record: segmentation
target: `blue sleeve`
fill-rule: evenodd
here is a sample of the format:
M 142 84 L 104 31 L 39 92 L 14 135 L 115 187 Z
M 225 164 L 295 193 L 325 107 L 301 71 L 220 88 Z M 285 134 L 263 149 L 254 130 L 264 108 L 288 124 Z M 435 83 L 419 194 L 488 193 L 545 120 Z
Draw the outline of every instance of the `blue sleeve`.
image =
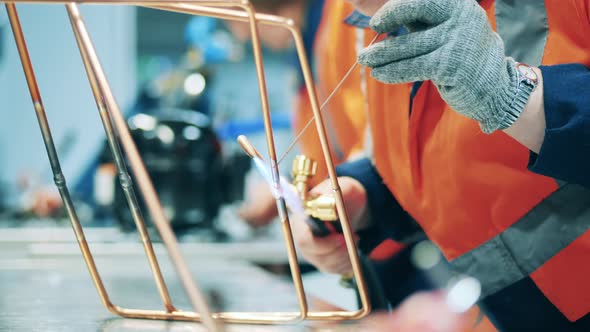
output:
M 386 239 L 392 239 L 397 242 L 404 243 L 412 242 L 417 234 L 422 233 L 418 225 L 402 208 L 384 183 L 381 177 L 369 159 L 361 159 L 356 161 L 343 164 L 337 167 L 336 171 L 338 176 L 346 176 L 351 177 L 359 181 L 366 190 L 369 213 L 371 220 L 371 226 L 367 229 L 357 232 L 359 236 L 359 247 L 363 253 L 368 253 L 375 248 Z
M 538 155 L 533 154 L 529 167 L 531 171 L 566 181 L 590 187 L 590 69 L 580 64 L 566 64 L 540 67 L 543 75 L 544 91 L 544 103 L 546 122 L 546 129 L 544 142 Z

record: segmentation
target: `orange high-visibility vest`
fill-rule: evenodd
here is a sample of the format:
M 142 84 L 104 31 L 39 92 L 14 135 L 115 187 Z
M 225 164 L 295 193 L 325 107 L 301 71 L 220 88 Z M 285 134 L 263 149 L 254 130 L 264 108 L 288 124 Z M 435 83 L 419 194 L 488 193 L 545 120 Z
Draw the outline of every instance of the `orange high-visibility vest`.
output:
M 317 82 L 320 104 L 335 87 L 356 60 L 357 29 L 343 23 L 344 19 L 353 11 L 353 7 L 348 3 L 342 0 L 327 0 L 324 9 L 324 15 L 316 42 L 315 53 Z M 352 155 L 363 150 L 367 118 L 366 114 L 367 100 L 361 89 L 361 76 L 360 69 L 352 74 L 328 106 L 328 113 L 325 118 L 331 132 L 331 144 L 333 154 L 337 163 L 344 161 Z M 300 145 L 304 153 L 316 159 L 321 163 L 323 159 L 317 136 L 317 132 L 313 126 L 303 137 Z M 486 317 L 482 318 L 477 307 L 469 312 L 469 321 L 472 322 L 465 331 L 478 332 L 492 332 L 497 331 Z M 312 116 L 307 96 L 304 91 L 299 100 L 299 106 L 295 115 L 294 129 L 297 134 Z M 387 259 L 404 247 L 395 241 L 386 241 L 372 252 L 372 257 L 376 259 Z M 369 109 L 384 109 L 385 105 L 396 102 L 394 97 L 381 100 L 370 100 L 368 105 Z M 406 94 L 410 91 L 408 87 Z
M 351 5 L 339 0 L 326 0 L 324 7 L 322 19 L 315 43 L 314 59 L 316 63 L 316 87 L 320 105 L 336 87 L 356 60 L 356 45 L 358 37 L 357 28 L 342 23 L 353 10 Z M 327 110 L 323 113 L 329 135 L 332 155 L 335 164 L 339 164 L 364 151 L 364 144 L 367 127 L 366 98 L 361 88 L 361 70 L 360 66 L 349 77 L 328 104 Z M 302 137 L 299 145 L 303 153 L 318 162 L 318 173 L 315 178 L 316 183 L 324 179 L 327 175 L 322 151 L 314 124 Z M 313 115 L 306 89 L 299 93 L 298 106 L 294 115 L 293 125 L 295 134 L 299 133 Z M 401 244 L 389 239 L 373 251 L 371 255 L 374 259 L 383 260 L 390 258 L 405 247 Z
M 424 82 L 415 97 L 410 111 L 410 84 L 385 85 L 372 79 L 368 81 L 369 117 L 374 145 L 374 162 L 385 183 L 405 210 L 420 224 L 428 236 L 457 268 L 479 278 L 488 292 L 493 293 L 529 275 L 546 297 L 572 322 L 590 312 L 590 203 L 588 190 L 573 185 L 559 186 L 556 180 L 527 171 L 530 151 L 501 131 L 488 136 L 480 131 L 478 123 L 451 110 L 441 97 L 432 82 Z M 482 2 L 492 25 L 504 39 L 508 56 L 513 54 L 516 60 L 534 65 L 548 65 L 573 62 L 590 66 L 590 6 L 587 0 L 541 1 L 523 11 L 515 8 L 526 2 L 498 0 Z M 369 40 L 375 33 L 368 30 L 365 39 Z
M 324 7 L 322 19 L 314 45 L 314 54 L 316 73 L 316 87 L 320 105 L 326 99 L 356 60 L 356 51 L 354 46 L 356 42 L 356 28 L 343 24 L 343 13 L 350 12 L 351 7 L 338 0 L 326 0 Z M 360 68 L 352 74 L 332 99 L 323 113 L 328 133 L 333 159 L 336 165 L 345 161 L 355 154 L 363 150 L 367 120 L 365 98 L 360 88 Z M 299 145 L 303 153 L 318 162 L 318 173 L 315 178 L 316 183 L 324 179 L 327 175 L 325 164 L 315 124 L 313 124 L 302 137 Z M 306 89 L 302 89 L 299 94 L 296 110 L 293 120 L 294 134 L 299 133 L 313 115 Z M 339 45 L 351 45 L 345 49 L 339 49 Z

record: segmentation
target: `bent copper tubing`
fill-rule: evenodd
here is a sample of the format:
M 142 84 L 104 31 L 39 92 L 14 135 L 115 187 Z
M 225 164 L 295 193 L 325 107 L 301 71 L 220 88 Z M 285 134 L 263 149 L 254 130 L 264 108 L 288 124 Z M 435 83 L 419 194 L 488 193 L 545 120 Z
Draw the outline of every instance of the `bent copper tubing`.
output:
M 141 211 L 136 197 L 131 178 L 127 169 L 126 164 L 119 145 L 118 139 L 109 115 L 108 109 L 95 76 L 94 70 L 86 53 L 81 50 L 87 48 L 82 39 L 80 30 L 84 28 L 83 21 L 76 22 L 76 5 L 72 4 L 66 5 L 72 24 L 72 25 L 83 59 L 84 65 L 86 69 L 99 112 L 116 167 L 121 186 L 123 190 L 133 218 L 141 238 L 148 261 L 156 282 L 160 296 L 168 312 L 176 311 L 171 302 L 170 296 L 164 281 Z
M 352 317 L 356 319 L 364 317 L 370 313 L 371 309 L 367 286 L 362 269 L 353 233 L 345 207 L 341 189 L 340 188 L 332 157 L 330 146 L 322 113 L 320 109 L 311 71 L 305 50 L 304 42 L 300 33 L 292 27 L 291 28 L 303 73 L 315 120 L 316 127 L 320 141 L 333 191 L 336 201 L 336 206 L 347 248 L 348 253 L 353 270 L 354 277 L 356 281 L 362 306 L 357 312 L 353 313 Z M 321 318 L 324 316 L 319 314 L 314 318 Z
M 66 7 L 87 73 L 88 78 L 95 98 L 119 174 L 120 180 L 144 246 L 146 254 L 160 293 L 168 313 L 177 311 L 172 304 L 152 246 L 147 229 L 143 220 L 126 166 L 119 145 L 117 133 L 113 127 L 111 120 L 113 113 L 120 112 L 111 91 L 89 35 L 76 3 L 67 3 Z M 195 311 L 200 313 L 200 319 L 209 330 L 214 331 L 218 330 L 217 324 L 212 317 L 204 296 L 191 277 L 189 298 Z
M 40 4 L 65 4 L 69 3 L 78 4 L 109 5 L 132 5 L 136 6 L 149 5 L 165 5 L 183 3 L 193 3 L 211 7 L 229 7 L 242 8 L 251 6 L 248 0 L 186 0 L 180 1 L 152 0 L 78 0 L 74 1 L 56 0 L 7 0 L 3 3 L 12 3 L 19 4 L 17 3 Z
M 150 211 L 173 263 L 177 269 L 191 302 L 195 303 L 201 295 L 195 286 L 189 271 L 180 253 L 176 240 L 162 209 L 152 184 L 127 127 L 126 123 L 118 107 L 102 70 L 95 70 L 96 78 L 102 87 L 105 98 L 113 120 L 121 138 L 121 142 L 129 158 L 130 164 L 137 178 L 139 187 Z M 295 314 L 291 313 L 276 315 L 244 313 L 220 313 L 212 317 L 221 317 L 224 321 L 238 323 L 259 323 L 263 324 L 278 323 L 291 323 L 300 321 L 304 318 L 307 310 L 307 305 L 297 262 L 297 258 L 290 254 L 290 263 L 295 279 L 294 283 L 302 285 L 298 289 L 298 296 L 301 312 Z M 96 68 L 100 68 L 96 55 L 92 48 L 88 48 L 90 60 L 95 59 L 97 64 Z M 233 2 L 226 6 L 236 6 Z M 216 6 L 224 4 L 215 2 Z M 291 249 L 294 254 L 294 243 Z M 292 237 L 289 233 L 290 240 L 292 244 Z M 290 225 L 285 222 L 286 227 Z M 213 3 L 209 1 L 203 3 Z
M 103 304 L 107 309 L 111 313 L 122 316 L 137 315 L 147 319 L 150 314 L 139 315 L 132 310 L 119 307 L 113 304 L 110 299 L 99 273 L 87 242 L 67 185 L 65 177 L 62 172 L 59 159 L 46 115 L 39 89 L 28 51 L 26 43 L 16 8 L 15 4 L 6 4 L 6 8 L 18 51 L 30 94 L 33 102 L 36 114 L 52 170 L 56 186 L 59 191 L 78 242 L 91 277 Z M 159 316 L 169 315 L 169 313 L 160 312 Z
M 188 1 L 207 6 L 211 5 L 227 7 L 239 7 L 245 12 L 238 12 L 248 20 L 250 32 L 252 37 L 252 45 L 258 81 L 258 85 L 263 113 L 263 117 L 265 129 L 267 146 L 270 158 L 270 166 L 273 180 L 273 184 L 278 190 L 280 178 L 277 160 L 267 92 L 261 48 L 258 31 L 257 23 L 255 19 L 256 14 L 249 2 L 245 1 L 228 1 L 224 3 L 218 2 Z M 288 254 L 289 264 L 294 285 L 299 305 L 300 313 L 292 318 L 291 323 L 298 322 L 305 319 L 308 314 L 308 306 L 300 270 L 291 228 L 285 202 L 283 198 L 278 198 L 276 202 L 277 207 L 281 221 Z
M 249 22 L 249 27 L 252 38 L 252 44 L 255 64 L 257 72 L 259 89 L 265 128 L 267 146 L 269 154 L 270 167 L 275 188 L 278 190 L 280 179 L 277 160 L 269 105 L 261 50 L 256 19 L 262 14 L 256 14 L 251 6 L 244 0 L 242 5 L 237 6 L 242 8 L 244 12 L 219 8 L 214 8 L 203 6 L 194 6 L 199 9 L 208 10 L 212 10 L 205 13 L 193 13 L 195 14 L 215 17 L 215 11 L 227 12 L 234 15 L 238 14 L 243 21 Z M 300 315 L 293 321 L 299 321 L 308 317 L 309 311 L 303 283 L 300 271 L 291 228 L 285 202 L 283 198 L 279 197 L 276 202 L 282 226 L 288 253 L 289 264 L 300 308 Z M 182 9 L 178 10 L 174 10 L 171 8 L 154 8 L 169 11 L 182 11 Z M 286 22 L 290 21 L 281 18 L 277 18 L 277 23 L 281 23 L 285 20 Z M 234 3 L 230 3 L 225 6 L 232 7 L 236 6 Z M 171 6 L 183 6 L 181 4 L 175 4 Z M 262 16 L 272 17 L 267 14 Z
M 306 318 L 328 320 L 346 320 L 362 318 L 369 313 L 370 309 L 365 281 L 361 272 L 355 245 L 344 207 L 341 193 L 337 182 L 321 114 L 301 36 L 291 20 L 270 15 L 256 14 L 247 0 L 221 1 L 208 1 L 190 0 L 181 3 L 152 0 L 139 1 L 83 0 L 79 3 L 99 3 L 145 5 L 171 8 L 156 8 L 171 11 L 183 11 L 191 9 L 189 13 L 231 19 L 249 22 L 265 124 L 267 142 L 275 184 L 277 187 L 279 178 L 274 139 L 266 90 L 262 58 L 256 22 L 286 27 L 290 30 L 294 39 L 314 113 L 315 120 L 337 202 L 337 206 L 354 272 L 357 279 L 362 306 L 360 310 L 353 312 L 338 311 L 334 312 L 308 312 L 307 303 L 299 269 L 292 234 L 284 201 L 278 199 L 277 204 L 281 218 L 289 255 L 289 262 L 300 306 L 300 313 L 283 312 L 269 313 L 233 313 L 229 312 L 212 314 L 212 318 L 234 323 L 259 323 L 263 324 L 296 322 Z M 79 43 L 88 47 L 81 47 L 81 52 L 87 53 L 85 63 L 93 69 L 88 74 L 93 90 L 99 91 L 105 102 L 105 110 L 111 112 L 111 117 L 120 136 L 122 145 L 129 158 L 130 165 L 138 181 L 138 185 L 178 274 L 195 309 L 202 305 L 206 306 L 206 301 L 198 305 L 200 293 L 193 281 L 179 250 L 177 242 L 164 214 L 152 184 L 109 86 L 75 5 L 71 2 L 68 6 L 72 23 L 80 26 L 80 36 L 76 36 Z M 110 311 L 124 317 L 181 320 L 200 320 L 204 318 L 195 313 L 150 311 L 146 310 L 123 309 L 109 304 L 104 287 L 100 297 Z M 8 2 L 65 3 L 58 0 L 17 0 Z M 92 259 L 90 251 L 82 250 L 90 270 Z M 239 7 L 245 11 L 229 10 L 216 7 Z M 193 8 L 186 8 L 187 2 L 201 5 L 188 5 Z M 97 273 L 98 281 L 96 285 L 102 284 Z M 196 13 L 200 10 L 209 12 Z
M 362 273 L 361 265 L 358 257 L 356 245 L 344 206 L 342 195 L 337 179 L 321 110 L 351 73 L 358 64 L 355 62 L 346 75 L 320 108 L 312 76 L 300 31 L 294 24 L 293 20 L 271 15 L 255 14 L 257 23 L 282 27 L 289 30 L 294 40 L 309 97 L 311 102 L 315 122 L 327 167 L 337 204 L 337 210 L 339 214 L 348 251 L 357 285 L 362 306 L 360 310 L 351 313 L 349 319 L 359 319 L 369 314 L 371 309 L 366 282 Z M 202 15 L 230 20 L 245 21 L 249 18 L 240 11 L 218 8 L 207 7 L 194 4 L 181 3 L 177 4 L 146 6 L 151 8 L 178 12 L 195 15 Z M 308 319 L 326 319 L 326 313 L 308 312 Z M 272 164 L 276 167 L 276 154 Z M 265 132 L 272 134 L 272 127 Z M 263 107 L 266 116 L 266 111 Z
M 62 172 L 59 159 L 46 115 L 39 89 L 30 58 L 18 15 L 16 5 L 7 3 L 6 8 L 18 51 L 30 94 L 32 99 L 38 122 L 53 174 L 55 184 L 58 189 L 75 234 L 89 271 L 102 301 L 105 306 L 110 309 L 116 310 L 111 302 L 97 270 L 94 260 L 90 252 L 87 242 L 75 208 L 71 198 L 65 177 Z
M 253 7 L 249 2 L 244 0 L 239 6 L 248 15 L 250 32 L 252 40 L 252 46 L 258 82 L 259 92 L 262 108 L 266 139 L 273 184 L 277 191 L 280 187 L 280 176 L 279 172 L 270 111 L 261 47 L 256 19 L 256 13 Z M 276 198 L 276 203 L 283 230 L 284 237 L 286 244 L 290 269 L 292 278 L 294 284 L 299 305 L 300 313 L 298 317 L 293 321 L 301 321 L 307 318 L 309 310 L 306 296 L 294 242 L 293 236 L 285 202 L 283 197 Z M 229 5 L 225 7 L 231 7 L 231 3 Z

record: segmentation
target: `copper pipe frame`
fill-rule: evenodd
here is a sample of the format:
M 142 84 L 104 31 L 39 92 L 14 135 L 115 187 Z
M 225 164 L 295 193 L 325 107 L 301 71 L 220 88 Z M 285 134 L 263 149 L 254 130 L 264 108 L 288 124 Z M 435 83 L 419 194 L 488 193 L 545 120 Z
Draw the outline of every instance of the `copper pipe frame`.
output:
M 7 2 L 6 7 L 29 89 L 31 95 L 53 173 L 55 182 L 61 196 L 88 269 L 104 306 L 112 313 L 123 317 L 138 318 L 163 319 L 163 312 L 129 309 L 124 308 L 114 305 L 111 301 L 96 267 L 94 260 L 85 238 L 84 233 L 71 198 L 60 164 L 41 97 L 15 5 Z M 173 306 L 160 270 L 148 235 L 135 198 L 118 144 L 113 140 L 114 134 L 112 124 L 101 96 L 99 89 L 92 89 L 96 96 L 100 113 L 119 172 L 122 184 L 128 199 L 130 206 L 134 212 L 134 217 L 139 230 L 160 295 L 166 309 L 167 319 L 176 319 L 176 317 L 186 316 L 186 320 L 192 320 L 200 318 L 210 331 L 219 331 L 218 326 L 212 319 L 205 305 L 199 317 L 178 311 Z M 89 73 L 89 78 L 93 78 L 91 82 L 96 83 L 94 73 Z M 88 64 L 86 57 L 84 65 Z M 77 41 L 79 36 L 76 33 Z
M 362 273 L 356 247 L 332 160 L 326 132 L 301 34 L 291 19 L 256 13 L 247 0 L 219 1 L 189 0 L 182 3 L 157 0 L 127 1 L 99 0 L 82 0 L 77 3 L 114 4 L 126 4 L 139 5 L 164 10 L 248 22 L 250 27 L 266 133 L 267 144 L 275 187 L 279 185 L 279 174 L 263 67 L 257 23 L 287 28 L 293 36 L 315 118 L 315 122 L 337 204 L 337 208 L 359 291 L 362 308 L 353 312 L 343 311 L 317 312 L 309 311 L 298 265 L 298 261 L 285 203 L 282 199 L 276 200 L 282 224 L 289 257 L 289 261 L 301 312 L 275 312 L 271 313 L 237 312 L 225 312 L 209 314 L 207 303 L 193 280 L 182 256 L 176 239 L 166 219 L 150 179 L 107 81 L 75 3 L 70 3 L 66 5 L 87 72 L 113 152 L 117 156 L 118 139 L 114 128 L 120 136 L 122 145 L 129 158 L 131 167 L 138 180 L 138 185 L 162 239 L 192 304 L 195 312 L 178 312 L 168 300 L 166 286 L 159 272 L 159 266 L 151 249 L 151 241 L 142 230 L 145 226 L 140 216 L 136 220 L 156 282 L 167 311 L 124 309 L 112 304 L 103 285 L 74 209 L 57 157 L 24 41 L 21 30 L 19 39 L 15 30 L 15 37 L 35 107 L 58 188 L 62 196 L 83 255 L 102 302 L 109 311 L 122 317 L 173 320 L 202 321 L 211 330 L 217 330 L 215 320 L 232 323 L 264 324 L 295 323 L 305 319 L 316 320 L 353 320 L 362 318 L 369 314 L 370 307 L 366 283 Z M 63 4 L 62 0 L 17 0 L 7 2 L 7 9 L 19 2 Z M 119 173 L 123 185 L 131 187 L 121 159 Z M 131 207 L 135 206 L 131 188 L 128 197 Z M 243 10 L 232 10 L 219 7 L 235 7 Z

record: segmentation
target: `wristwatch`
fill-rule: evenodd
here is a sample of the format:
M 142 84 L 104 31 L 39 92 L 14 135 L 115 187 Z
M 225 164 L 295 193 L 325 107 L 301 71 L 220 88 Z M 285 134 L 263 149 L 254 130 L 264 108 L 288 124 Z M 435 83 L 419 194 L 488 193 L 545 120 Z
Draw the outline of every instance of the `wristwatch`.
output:
M 517 120 L 528 102 L 530 96 L 536 88 L 538 84 L 538 76 L 531 66 L 521 63 L 516 62 L 517 82 L 516 93 L 510 106 L 507 110 L 506 115 L 501 123 L 500 129 L 506 129 L 513 125 Z

